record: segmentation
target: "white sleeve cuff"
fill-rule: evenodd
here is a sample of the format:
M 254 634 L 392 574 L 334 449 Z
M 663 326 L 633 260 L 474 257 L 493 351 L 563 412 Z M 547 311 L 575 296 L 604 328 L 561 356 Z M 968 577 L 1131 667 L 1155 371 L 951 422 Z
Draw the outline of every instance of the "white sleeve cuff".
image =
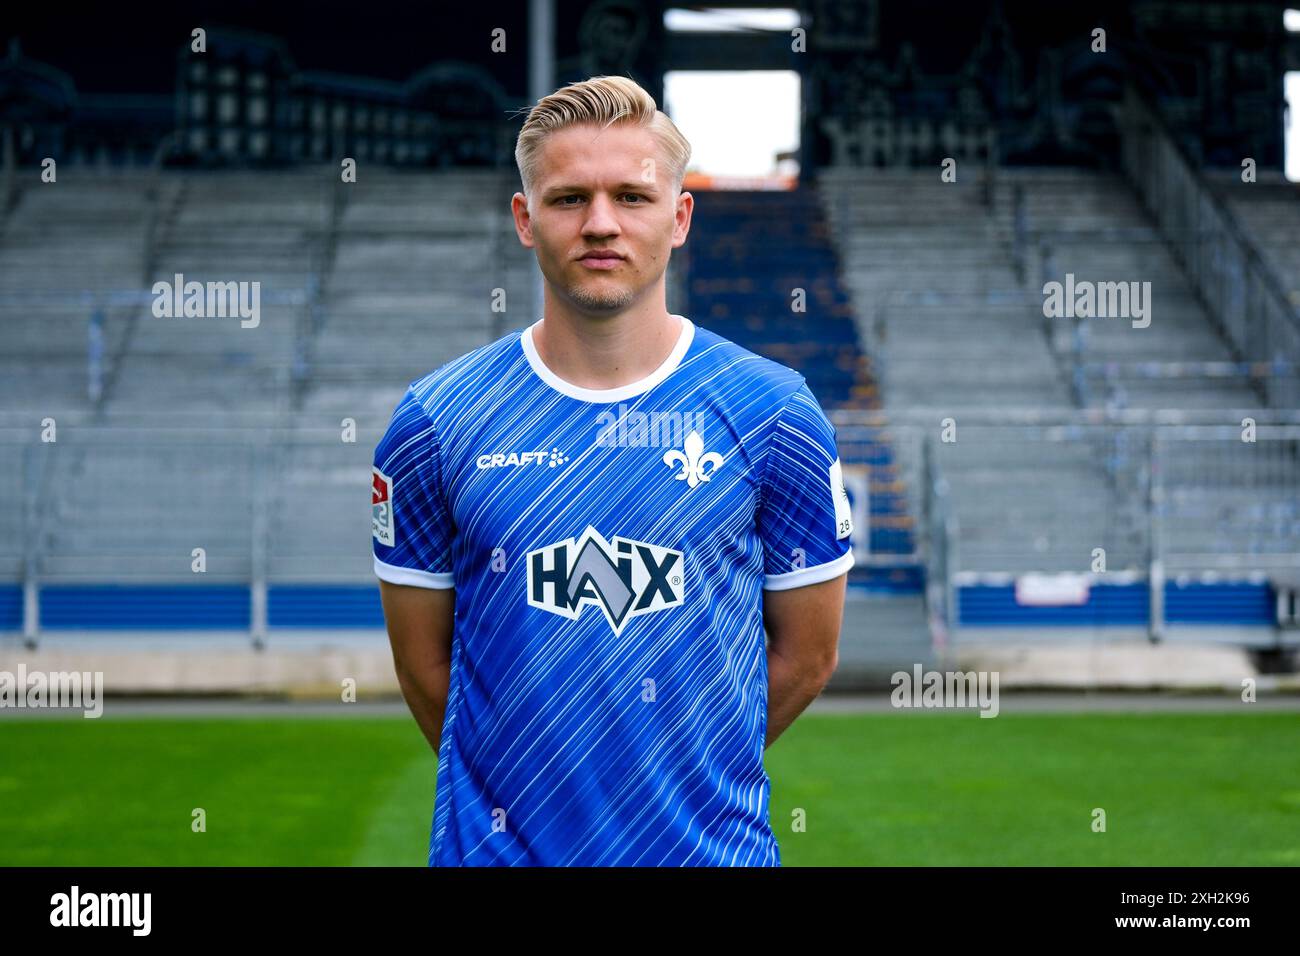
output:
M 846 553 L 830 562 L 782 574 L 764 576 L 763 590 L 785 590 L 824 582 L 847 572 L 856 563 L 852 548 Z
M 377 577 L 389 583 L 437 589 L 454 588 L 453 572 L 431 572 L 392 565 L 383 562 L 376 556 L 374 560 L 374 570 Z

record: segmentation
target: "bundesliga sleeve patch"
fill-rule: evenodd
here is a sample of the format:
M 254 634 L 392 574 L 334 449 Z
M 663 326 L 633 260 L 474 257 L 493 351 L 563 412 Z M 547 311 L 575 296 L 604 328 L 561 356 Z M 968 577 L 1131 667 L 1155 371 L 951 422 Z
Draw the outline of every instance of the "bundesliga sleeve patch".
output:
M 829 481 L 834 503 L 834 513 L 836 529 L 836 540 L 840 540 L 850 535 L 853 530 L 850 502 L 844 485 L 841 461 L 837 457 L 829 469 Z
M 392 480 L 374 467 L 372 481 L 372 531 L 374 539 L 383 545 L 390 547 L 395 546 L 395 537 L 392 495 Z

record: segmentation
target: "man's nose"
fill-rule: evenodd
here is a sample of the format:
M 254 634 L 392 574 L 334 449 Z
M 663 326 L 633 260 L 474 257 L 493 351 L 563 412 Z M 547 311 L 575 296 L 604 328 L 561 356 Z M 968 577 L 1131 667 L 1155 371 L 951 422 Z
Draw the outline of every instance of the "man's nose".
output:
M 612 201 L 603 195 L 598 195 L 593 198 L 589 207 L 589 213 L 584 224 L 584 234 L 591 235 L 609 235 L 618 231 L 618 225 Z

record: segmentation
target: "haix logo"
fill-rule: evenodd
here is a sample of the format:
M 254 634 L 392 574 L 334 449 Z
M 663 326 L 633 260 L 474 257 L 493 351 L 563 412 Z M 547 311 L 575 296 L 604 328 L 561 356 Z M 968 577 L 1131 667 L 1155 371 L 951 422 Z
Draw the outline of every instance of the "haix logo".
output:
M 703 482 L 709 481 L 711 477 L 724 462 L 723 457 L 717 452 L 703 452 L 703 440 L 698 431 L 692 430 L 686 438 L 684 445 L 685 453 L 673 449 L 663 456 L 663 463 L 673 468 L 680 467 L 681 471 L 673 477 L 679 480 L 686 480 L 689 487 L 693 489 Z
M 528 604 L 576 620 L 587 604 L 598 605 L 617 636 L 631 618 L 680 605 L 683 599 L 684 560 L 682 552 L 617 536 L 608 541 L 589 525 L 582 535 L 527 553 Z

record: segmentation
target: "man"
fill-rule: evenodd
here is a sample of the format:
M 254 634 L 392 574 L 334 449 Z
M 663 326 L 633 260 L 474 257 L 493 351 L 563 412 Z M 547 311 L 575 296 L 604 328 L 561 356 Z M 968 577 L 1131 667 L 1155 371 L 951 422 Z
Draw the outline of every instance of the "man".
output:
M 625 77 L 597 77 L 546 96 L 531 110 L 515 149 L 524 189 L 511 200 L 518 236 L 535 253 L 546 283 L 542 319 L 462 357 L 411 384 L 374 456 L 374 556 L 400 687 L 438 758 L 437 795 L 429 851 L 429 865 L 780 865 L 779 849 L 768 821 L 769 791 L 762 753 L 817 696 L 835 668 L 852 529 L 832 428 L 799 373 L 753 354 L 665 309 L 665 272 L 671 252 L 687 239 L 694 197 L 680 191 L 690 147 L 644 89 Z

